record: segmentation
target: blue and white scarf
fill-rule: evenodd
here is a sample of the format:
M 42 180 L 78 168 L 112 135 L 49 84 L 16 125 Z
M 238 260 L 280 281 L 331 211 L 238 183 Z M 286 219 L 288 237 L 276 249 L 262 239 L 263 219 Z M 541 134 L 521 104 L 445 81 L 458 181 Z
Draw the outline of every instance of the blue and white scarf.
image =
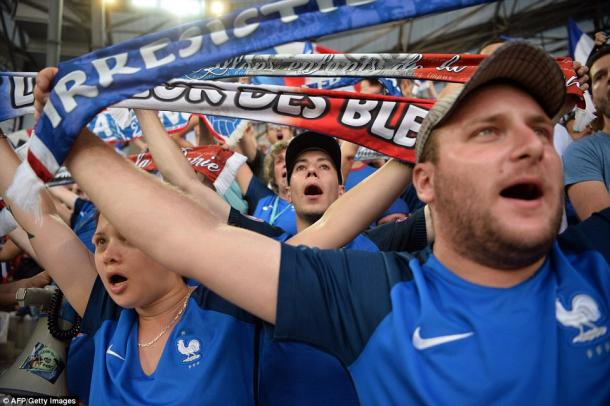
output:
M 21 165 L 7 194 L 21 207 L 35 211 L 39 207 L 37 199 L 40 183 L 33 180 L 32 169 L 43 180 L 50 179 L 67 156 L 82 127 L 97 113 L 104 108 L 170 79 L 175 78 L 203 66 L 209 66 L 232 57 L 285 43 L 378 24 L 484 3 L 491 0 L 354 0 L 342 2 L 330 0 L 281 0 L 237 11 L 221 19 L 209 19 L 165 31 L 144 36 L 93 52 L 60 64 L 52 92 L 32 135 L 27 160 L 29 168 Z

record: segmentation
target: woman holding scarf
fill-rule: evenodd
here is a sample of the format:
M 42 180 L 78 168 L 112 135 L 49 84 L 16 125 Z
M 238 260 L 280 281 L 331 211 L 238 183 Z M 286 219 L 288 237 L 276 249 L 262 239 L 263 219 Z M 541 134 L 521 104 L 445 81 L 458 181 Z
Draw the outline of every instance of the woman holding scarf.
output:
M 38 219 L 7 202 L 19 224 L 28 232 L 31 243 L 41 263 L 49 272 L 76 311 L 83 317 L 83 332 L 94 337 L 95 348 L 90 395 L 90 405 L 123 404 L 213 404 L 222 399 L 225 404 L 245 405 L 254 403 L 254 376 L 255 322 L 251 316 L 216 295 L 203 286 L 189 288 L 182 277 L 163 266 L 129 243 L 102 214 L 99 218 L 93 240 L 96 252 L 92 255 L 75 235 L 58 217 L 47 191 L 41 193 L 42 214 Z M 6 139 L 0 140 L 0 193 L 4 194 L 20 161 Z

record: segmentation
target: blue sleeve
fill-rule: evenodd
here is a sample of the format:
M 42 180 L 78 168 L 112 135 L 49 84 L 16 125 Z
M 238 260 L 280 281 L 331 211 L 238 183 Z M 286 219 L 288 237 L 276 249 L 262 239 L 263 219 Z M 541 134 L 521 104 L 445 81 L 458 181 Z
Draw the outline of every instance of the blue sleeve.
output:
M 91 201 L 80 198 L 77 198 L 74 204 L 74 208 L 71 217 L 70 222 L 70 226 L 73 230 L 78 219 L 79 215 L 82 211 L 89 210 L 95 210 L 95 206 Z
M 273 226 L 261 220 L 250 217 L 242 214 L 234 208 L 231 208 L 227 224 L 237 227 L 249 230 L 268 237 L 276 239 L 285 234 L 285 231 L 281 228 Z
M 302 247 L 292 247 L 283 243 L 282 248 L 275 333 L 274 339 L 301 341 L 318 347 L 336 356 L 346 365 L 350 365 L 358 356 L 382 319 L 391 311 L 390 290 L 393 285 L 403 279 L 412 277 L 407 261 L 399 255 L 345 250 L 321 250 Z
M 610 207 L 602 211 L 594 213 L 586 220 L 576 225 L 568 227 L 559 237 L 559 242 L 562 248 L 576 252 L 580 252 L 584 250 L 593 250 L 598 252 L 605 258 L 606 262 L 610 264 Z
M 594 139 L 589 140 L 585 138 L 571 144 L 567 148 L 563 156 L 564 172 L 564 183 L 566 187 L 573 184 L 588 181 L 599 181 L 604 182 L 604 176 L 603 169 L 604 165 L 603 158 L 599 156 L 599 152 L 593 143 Z
M 259 319 L 248 313 L 244 310 L 234 305 L 202 285 L 199 285 L 193 293 L 192 297 L 197 303 L 201 309 L 210 310 L 227 315 L 246 323 L 255 324 L 259 323 Z
M 258 202 L 263 198 L 274 194 L 274 192 L 265 186 L 259 179 L 254 176 L 252 176 L 251 180 L 246 193 L 245 198 L 248 203 L 248 214 L 252 214 L 256 209 Z
M 411 214 L 406 220 L 394 222 L 382 225 L 365 232 L 365 235 L 376 244 L 380 251 L 400 251 L 413 252 L 421 250 L 427 246 L 427 236 L 425 220 L 424 209 L 420 208 Z
M 404 200 L 410 210 L 414 211 L 425 206 L 425 203 L 419 200 L 417 194 L 416 190 L 411 183 L 407 188 L 405 192 L 399 197 Z
M 257 147 L 255 157 L 252 161 L 253 162 L 247 161 L 247 164 L 253 172 L 254 176 L 260 179 L 263 179 L 264 166 L 264 162 L 265 156 Z
M 122 308 L 114 302 L 105 289 L 99 275 L 96 279 L 88 301 L 85 313 L 82 319 L 82 332 L 93 336 L 105 320 L 118 320 Z
M 97 210 L 95 205 L 91 201 L 78 198 L 76 201 L 70 222 L 71 228 L 81 241 L 88 249 L 90 252 L 94 252 L 95 248 L 92 242 L 92 239 L 97 227 L 97 222 L 96 218 Z
M 357 250 L 367 251 L 372 252 L 376 252 L 380 251 L 377 245 L 363 234 L 360 234 L 350 243 L 343 247 L 344 249 Z

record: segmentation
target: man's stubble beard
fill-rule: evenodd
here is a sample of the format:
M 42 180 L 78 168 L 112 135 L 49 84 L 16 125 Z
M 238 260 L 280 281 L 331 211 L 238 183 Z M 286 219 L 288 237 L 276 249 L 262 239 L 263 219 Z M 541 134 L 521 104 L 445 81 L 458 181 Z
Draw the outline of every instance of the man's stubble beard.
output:
M 472 186 L 466 182 L 462 182 L 458 177 L 442 176 L 437 172 L 436 176 L 435 189 L 438 222 L 444 225 L 443 230 L 446 234 L 446 239 L 457 254 L 487 267 L 506 270 L 519 269 L 532 264 L 544 256 L 549 252 L 560 227 L 562 215 L 561 204 L 557 204 L 556 212 L 549 216 L 548 231 L 534 240 L 526 241 L 523 235 L 507 229 L 493 216 L 488 208 L 477 205 L 477 193 Z
M 610 119 L 610 89 L 603 98 L 596 99 L 594 100 L 594 104 L 596 108 L 606 119 Z

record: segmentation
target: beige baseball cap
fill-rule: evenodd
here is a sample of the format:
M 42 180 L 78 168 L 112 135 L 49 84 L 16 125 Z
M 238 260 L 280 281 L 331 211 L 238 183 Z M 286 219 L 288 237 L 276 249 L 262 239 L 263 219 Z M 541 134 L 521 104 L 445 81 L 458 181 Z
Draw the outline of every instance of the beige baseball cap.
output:
M 424 148 L 433 130 L 438 127 L 450 117 L 460 103 L 466 96 L 482 86 L 496 80 L 511 82 L 522 88 L 535 98 L 550 118 L 554 117 L 560 110 L 564 103 L 566 93 L 564 76 L 558 64 L 544 50 L 521 41 L 513 41 L 505 44 L 483 61 L 471 78 L 460 91 L 455 91 L 438 100 L 423 121 L 417 136 L 416 145 L 416 158 L 419 163 Z

